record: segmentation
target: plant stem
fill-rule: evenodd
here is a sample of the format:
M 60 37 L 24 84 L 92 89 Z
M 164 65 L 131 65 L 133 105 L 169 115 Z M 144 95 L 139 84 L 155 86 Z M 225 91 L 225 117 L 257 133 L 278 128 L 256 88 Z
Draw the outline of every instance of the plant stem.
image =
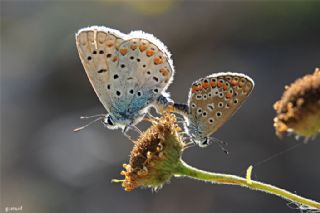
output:
M 317 209 L 320 209 L 320 203 L 303 197 L 299 196 L 288 191 L 274 186 L 269 184 L 267 184 L 249 179 L 244 178 L 234 175 L 223 174 L 219 173 L 207 172 L 193 167 L 187 164 L 181 160 L 181 161 L 177 168 L 175 175 L 178 176 L 185 176 L 197 179 L 199 180 L 208 181 L 212 183 L 221 184 L 236 185 L 248 188 L 253 190 L 257 190 L 275 195 L 287 200 L 289 200 L 295 203 Z

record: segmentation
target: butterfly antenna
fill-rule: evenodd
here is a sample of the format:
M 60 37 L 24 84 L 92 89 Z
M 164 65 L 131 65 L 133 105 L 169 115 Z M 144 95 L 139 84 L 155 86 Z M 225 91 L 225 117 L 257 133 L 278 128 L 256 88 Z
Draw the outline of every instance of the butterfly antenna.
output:
M 127 127 L 129 127 L 129 128 L 135 131 L 140 135 L 142 134 L 142 132 L 138 127 L 134 125 L 131 125 Z
M 229 153 L 229 151 L 223 146 L 227 146 L 228 144 L 228 143 L 223 141 L 216 138 L 211 137 L 208 139 L 218 145 L 223 152 L 228 155 Z
M 80 116 L 80 119 L 88 119 L 98 117 L 103 117 L 107 115 L 103 114 L 96 114 L 98 115 L 86 116 Z
M 149 112 L 147 112 L 144 117 L 143 120 L 146 121 L 150 122 L 150 123 L 155 124 L 158 122 L 155 122 L 159 120 L 159 118 L 155 117 Z
M 73 130 L 73 132 L 77 132 L 85 128 L 98 121 L 104 118 L 104 115 L 103 117 L 101 116 L 99 117 L 85 125 L 80 127 Z

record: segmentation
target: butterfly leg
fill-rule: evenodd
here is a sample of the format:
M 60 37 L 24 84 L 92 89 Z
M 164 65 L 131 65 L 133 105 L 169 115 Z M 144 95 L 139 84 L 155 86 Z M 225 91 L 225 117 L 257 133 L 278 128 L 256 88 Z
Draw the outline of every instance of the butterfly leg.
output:
M 158 121 L 159 119 L 159 118 L 154 116 L 149 112 L 147 112 L 145 116 L 146 118 L 146 119 L 150 120 L 154 120 Z
M 179 117 L 175 118 L 177 119 L 178 123 L 185 123 L 186 122 L 184 118 Z
M 178 133 L 183 137 L 190 138 L 191 138 L 189 135 L 189 133 L 185 131 L 181 132 Z
M 193 137 L 188 136 L 186 137 L 184 137 L 183 140 L 185 142 L 184 149 L 186 149 L 192 147 L 196 145 L 195 141 L 191 138 Z
M 134 125 L 130 125 L 129 128 L 136 131 L 138 134 L 142 134 L 142 132 L 138 127 Z
M 150 112 L 147 112 L 144 116 L 143 120 L 146 121 L 151 122 L 149 123 L 156 124 L 157 122 L 155 121 L 159 121 L 159 118 L 158 117 L 154 117 Z
M 128 133 L 128 129 L 125 127 L 123 130 L 124 137 L 125 135 L 131 142 L 136 143 L 134 141 Z
M 186 145 L 191 144 L 196 144 L 190 135 L 186 132 L 179 132 L 179 134 L 181 137 L 183 141 Z
M 127 125 L 123 130 L 123 134 L 131 141 L 134 143 L 135 142 L 132 138 L 128 133 L 130 130 L 134 130 L 135 131 L 140 135 L 142 134 L 141 130 L 137 127 L 133 125 Z
M 176 117 L 177 119 L 176 123 L 179 124 L 181 124 L 185 130 L 186 127 L 187 129 L 187 122 L 184 120 L 179 119 L 179 117 Z

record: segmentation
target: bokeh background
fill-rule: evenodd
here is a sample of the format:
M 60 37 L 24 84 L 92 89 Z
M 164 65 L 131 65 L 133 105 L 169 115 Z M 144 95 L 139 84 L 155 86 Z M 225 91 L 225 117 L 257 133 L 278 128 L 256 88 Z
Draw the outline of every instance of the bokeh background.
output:
M 67 2 L 53 1 L 1 1 L 1 212 L 8 206 L 23 206 L 23 213 L 50 213 L 63 212 L 67 213 L 138 212 L 170 213 L 177 212 L 211 212 L 228 213 L 232 212 L 261 213 L 279 212 L 283 213 L 300 212 L 287 206 L 288 202 L 266 194 L 232 186 L 213 185 L 185 178 L 172 178 L 171 183 L 156 193 L 148 189 L 138 189 L 129 193 L 124 191 L 119 184 L 111 183 L 111 178 L 121 178 L 122 163 L 127 162 L 132 145 L 120 132 L 106 129 L 99 122 L 78 133 L 72 133 L 73 129 L 85 123 L 78 116 L 105 113 L 88 81 L 78 56 L 74 36 L 78 29 L 92 25 L 104 25 L 128 33 L 132 30 L 141 30 L 153 34 L 166 44 L 171 52 L 176 70 L 175 80 L 168 90 L 176 101 L 185 102 L 192 81 L 215 72 L 230 71 L 246 73 L 255 80 L 256 86 L 252 95 L 232 119 L 219 130 L 215 137 L 228 143 L 229 155 L 225 155 L 218 146 L 212 145 L 206 149 L 190 148 L 184 154 L 184 160 L 192 165 L 205 170 L 244 175 L 248 166 L 262 161 L 301 142 L 290 137 L 280 140 L 275 136 L 272 121 L 275 114 L 272 105 L 281 96 L 284 86 L 300 76 L 313 72 L 315 67 L 320 65 L 320 3 L 316 1 L 299 2 L 185 1 L 125 1 L 121 2 L 99 1 L 71 1 Z M 320 142 L 318 137 L 315 141 L 302 145 L 254 167 L 254 179 L 268 182 L 313 199 L 320 199 L 320 177 L 319 160 Z

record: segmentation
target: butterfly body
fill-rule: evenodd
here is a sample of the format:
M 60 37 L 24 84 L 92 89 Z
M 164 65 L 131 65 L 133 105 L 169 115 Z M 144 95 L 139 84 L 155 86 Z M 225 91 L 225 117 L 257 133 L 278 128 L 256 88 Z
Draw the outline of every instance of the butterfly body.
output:
M 174 69 L 170 58 L 170 54 L 164 45 L 157 39 L 150 34 L 147 34 L 140 31 L 131 32 L 130 34 L 124 34 L 116 30 L 104 27 L 91 26 L 87 28 L 81 29 L 76 35 L 77 46 L 80 58 L 85 69 L 87 75 L 100 101 L 108 112 L 104 120 L 105 125 L 111 129 L 120 128 L 124 128 L 135 124 L 141 120 L 151 106 L 157 108 L 159 99 L 168 97 L 166 90 L 173 79 Z
M 189 94 L 188 102 L 186 106 L 175 104 L 176 112 L 180 113 L 186 118 L 185 129 L 194 142 L 203 147 L 208 145 L 210 141 L 210 135 L 214 134 L 239 108 L 249 95 L 254 87 L 254 83 L 252 79 L 244 74 L 228 72 L 213 74 L 195 81 L 192 85 Z

